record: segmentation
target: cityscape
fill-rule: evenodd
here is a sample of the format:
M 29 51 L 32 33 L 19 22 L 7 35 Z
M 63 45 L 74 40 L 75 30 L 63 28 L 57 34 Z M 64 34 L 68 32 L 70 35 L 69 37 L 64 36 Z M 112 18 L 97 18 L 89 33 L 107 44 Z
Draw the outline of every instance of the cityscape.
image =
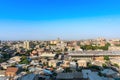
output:
M 3 80 L 52 80 L 113 80 L 117 79 L 119 80 L 120 74 L 120 39 L 113 39 L 109 40 L 102 38 L 84 40 L 74 41 L 65 41 L 58 38 L 59 39 L 48 41 L 1 41 L 0 44 L 0 70 L 0 79 Z
M 1 0 L 0 3 L 0 80 L 120 80 L 120 23 L 120 1 L 118 0 L 60 0 Z

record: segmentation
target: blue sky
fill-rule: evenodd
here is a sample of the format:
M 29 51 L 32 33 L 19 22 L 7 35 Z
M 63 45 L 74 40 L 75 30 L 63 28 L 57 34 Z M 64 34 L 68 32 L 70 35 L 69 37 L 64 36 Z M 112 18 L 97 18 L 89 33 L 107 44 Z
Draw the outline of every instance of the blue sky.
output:
M 3 40 L 48 40 L 55 39 L 59 37 L 62 39 L 70 40 L 74 40 L 85 39 L 101 37 L 110 38 L 120 38 L 120 0 L 0 0 L 0 39 Z

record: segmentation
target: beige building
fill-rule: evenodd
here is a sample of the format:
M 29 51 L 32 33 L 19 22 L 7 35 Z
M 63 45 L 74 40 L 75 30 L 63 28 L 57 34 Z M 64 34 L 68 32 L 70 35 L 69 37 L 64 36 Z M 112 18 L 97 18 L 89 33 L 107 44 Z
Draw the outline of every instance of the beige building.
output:
M 112 46 L 108 48 L 110 49 L 108 50 L 113 51 L 120 51 L 120 47 L 118 46 Z
M 5 70 L 0 70 L 0 77 L 4 77 L 5 75 Z
M 61 42 L 59 38 L 56 40 L 54 40 L 50 41 L 50 44 L 55 44 L 55 45 Z
M 64 61 L 64 64 L 61 66 L 66 67 L 70 67 L 70 61 Z
M 57 61 L 55 60 L 51 60 L 48 62 L 48 66 L 51 66 L 55 68 L 57 67 Z
M 15 61 L 17 62 L 20 62 L 21 61 L 21 57 L 20 56 L 16 56 L 9 59 Z
M 77 62 L 79 67 L 87 67 L 87 61 L 85 60 L 78 60 Z
M 41 58 L 46 58 L 46 57 L 50 58 L 54 58 L 56 54 L 55 54 L 51 52 L 44 52 L 41 54 L 40 55 Z
M 104 61 L 104 57 L 102 56 L 100 57 L 94 57 L 94 60 L 99 61 Z
M 110 59 L 110 61 L 114 66 L 114 64 L 118 64 L 119 68 L 120 66 L 120 59 Z
M 30 48 L 29 41 L 24 41 L 24 48 L 29 50 Z

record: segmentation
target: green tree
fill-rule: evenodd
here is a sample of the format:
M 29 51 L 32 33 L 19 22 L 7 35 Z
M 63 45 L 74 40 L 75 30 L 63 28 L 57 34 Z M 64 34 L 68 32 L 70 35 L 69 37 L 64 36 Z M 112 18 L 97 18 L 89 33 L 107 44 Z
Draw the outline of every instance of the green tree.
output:
M 102 67 L 105 68 L 108 66 L 106 64 L 102 64 Z
M 10 58 L 10 55 L 6 53 L 3 54 L 4 59 L 9 58 Z
M 73 71 L 69 68 L 65 68 L 65 72 L 71 72 Z
M 0 63 L 4 62 L 3 61 L 2 57 L 0 60 Z
M 20 64 L 29 64 L 30 63 L 27 58 L 27 57 L 23 55 L 21 58 L 21 60 Z
M 109 59 L 110 61 L 109 56 L 105 55 L 107 56 L 104 56 L 104 60 L 109 61 Z
M 64 52 L 67 52 L 68 50 L 69 49 L 65 47 L 64 50 Z
M 25 53 L 26 56 L 30 56 L 30 53 L 34 50 L 27 50 Z
M 118 68 L 119 68 L 119 65 L 115 63 L 114 66 Z
M 72 51 L 75 51 L 75 48 L 73 48 Z

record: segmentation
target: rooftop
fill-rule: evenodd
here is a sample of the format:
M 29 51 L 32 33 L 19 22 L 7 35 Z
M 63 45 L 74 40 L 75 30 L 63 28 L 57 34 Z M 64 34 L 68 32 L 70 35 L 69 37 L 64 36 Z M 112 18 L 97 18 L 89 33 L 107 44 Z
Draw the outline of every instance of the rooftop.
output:
M 15 72 L 15 74 L 18 70 L 18 68 L 12 67 L 8 67 L 6 71 L 7 72 Z
M 69 79 L 78 78 L 82 78 L 82 73 L 80 72 L 74 72 L 72 73 L 59 73 L 56 78 L 59 79 Z
M 86 51 L 80 52 L 82 51 L 76 51 L 74 52 L 69 52 L 69 55 L 72 56 L 78 56 L 78 55 L 82 56 L 82 55 L 86 56 L 90 56 L 103 55 L 116 55 L 120 56 L 120 51 Z

